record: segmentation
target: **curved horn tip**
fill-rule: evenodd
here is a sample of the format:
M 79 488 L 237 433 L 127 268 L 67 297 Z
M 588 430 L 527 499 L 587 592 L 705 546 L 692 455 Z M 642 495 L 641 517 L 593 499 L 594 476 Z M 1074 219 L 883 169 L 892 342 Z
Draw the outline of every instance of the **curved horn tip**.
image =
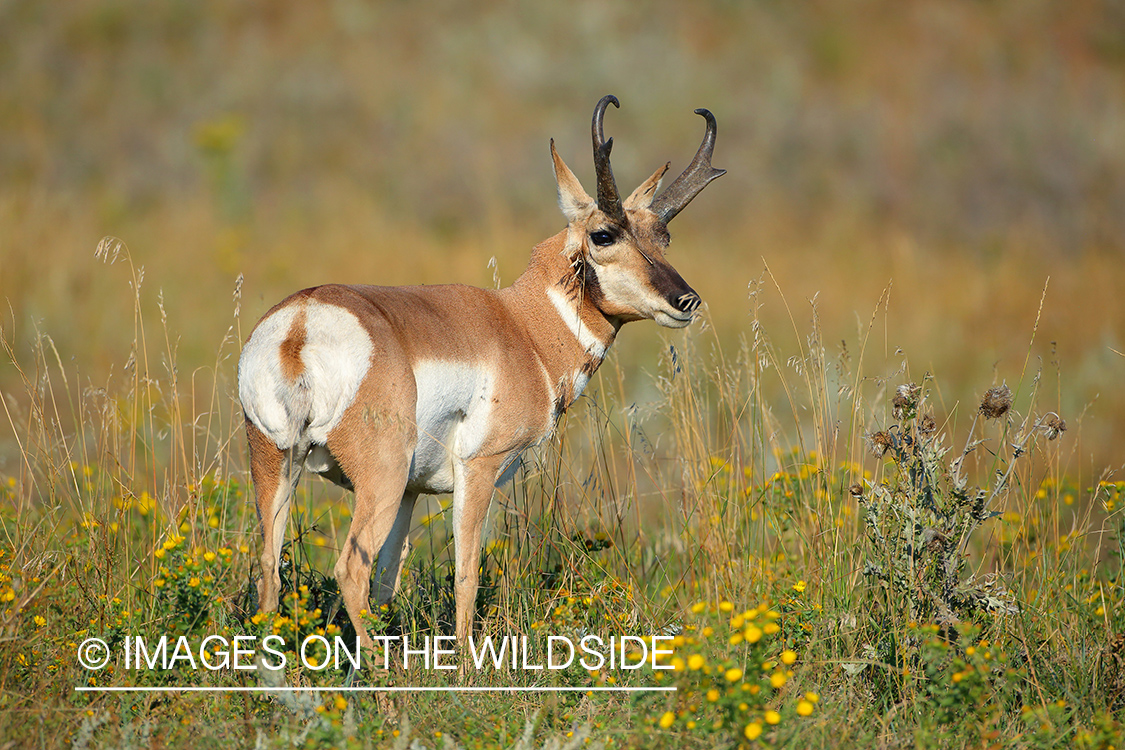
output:
M 711 181 L 725 174 L 726 170 L 712 167 L 711 160 L 717 133 L 717 121 L 713 114 L 705 108 L 700 108 L 693 111 L 706 119 L 706 131 L 697 153 L 685 170 L 673 183 L 653 200 L 652 209 L 663 222 L 668 223 Z
M 704 117 L 708 124 L 712 126 L 717 125 L 717 120 L 711 111 L 705 108 L 696 108 L 693 113 Z
M 592 119 L 592 133 L 596 144 L 600 144 L 604 140 L 603 125 L 603 120 L 605 112 L 609 104 L 613 104 L 615 107 L 620 108 L 620 104 L 617 98 L 612 95 L 606 95 L 601 98 L 595 107 Z

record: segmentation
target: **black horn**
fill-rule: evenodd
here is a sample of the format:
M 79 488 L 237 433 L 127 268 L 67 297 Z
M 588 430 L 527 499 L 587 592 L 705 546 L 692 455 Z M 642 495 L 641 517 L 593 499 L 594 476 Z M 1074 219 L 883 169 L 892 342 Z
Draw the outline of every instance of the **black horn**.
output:
M 610 154 L 614 139 L 605 140 L 603 129 L 604 114 L 609 104 L 620 107 L 618 99 L 612 95 L 607 95 L 600 100 L 595 108 L 592 120 L 592 136 L 597 185 L 597 204 L 599 209 L 613 220 L 623 224 L 626 220 L 623 206 L 613 174 L 610 162 Z
M 717 125 L 715 117 L 709 110 L 701 108 L 694 111 L 706 119 L 706 133 L 696 155 L 680 176 L 659 195 L 654 199 L 651 209 L 666 225 L 711 181 L 725 174 L 726 170 L 712 168 L 711 160 L 715 144 Z M 599 204 L 601 187 L 599 183 Z

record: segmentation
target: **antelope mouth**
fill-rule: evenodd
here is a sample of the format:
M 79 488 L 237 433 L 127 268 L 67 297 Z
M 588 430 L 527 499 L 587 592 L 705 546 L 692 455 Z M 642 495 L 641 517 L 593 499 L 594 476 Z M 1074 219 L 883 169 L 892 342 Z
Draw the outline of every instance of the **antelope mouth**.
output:
M 662 326 L 670 328 L 683 328 L 690 324 L 694 319 L 702 300 L 694 291 L 690 290 L 676 297 L 667 299 L 667 304 L 663 310 L 659 310 L 654 313 L 653 319 Z
M 688 312 L 674 311 L 676 312 L 659 311 L 655 312 L 653 318 L 657 323 L 663 327 L 677 329 L 687 327 L 695 318 L 695 310 Z

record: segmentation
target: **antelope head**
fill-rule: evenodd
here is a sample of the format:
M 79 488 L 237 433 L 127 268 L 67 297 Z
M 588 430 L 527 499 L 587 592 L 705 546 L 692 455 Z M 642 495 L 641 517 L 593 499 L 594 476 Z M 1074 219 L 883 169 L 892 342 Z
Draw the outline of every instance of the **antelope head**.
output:
M 575 273 L 570 283 L 617 327 L 631 320 L 652 319 L 666 328 L 685 328 L 693 319 L 702 300 L 664 256 L 671 237 L 666 226 L 708 183 L 726 172 L 711 166 L 717 127 L 715 117 L 706 109 L 694 110 L 706 120 L 706 134 L 692 162 L 672 184 L 657 196 L 659 185 L 670 164 L 665 164 L 639 186 L 623 201 L 620 197 L 609 160 L 614 139 L 604 139 L 603 120 L 608 105 L 620 106 L 616 96 L 604 96 L 595 107 L 591 126 L 597 187 L 595 200 L 589 196 L 550 142 L 560 207 L 568 222 L 565 252 Z

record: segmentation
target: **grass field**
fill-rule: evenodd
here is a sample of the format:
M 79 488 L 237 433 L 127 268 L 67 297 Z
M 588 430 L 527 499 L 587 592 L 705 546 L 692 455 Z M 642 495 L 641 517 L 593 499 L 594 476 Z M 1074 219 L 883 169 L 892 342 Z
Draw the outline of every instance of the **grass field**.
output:
M 1116 3 L 648 3 L 636 5 L 481 3 L 472 11 L 446 3 L 204 4 L 92 0 L 50 8 L 35 2 L 0 3 L 0 290 L 6 299 L 0 384 L 0 747 L 196 747 L 211 741 L 242 747 L 1122 747 L 1125 700 L 1123 525 L 1125 206 L 1125 19 Z M 286 553 L 283 612 L 257 617 L 253 583 L 259 542 L 234 376 L 239 347 L 257 318 L 289 291 L 323 282 L 510 284 L 533 244 L 560 229 L 547 151 L 548 137 L 587 183 L 589 110 L 608 91 L 623 101 L 606 119 L 619 181 L 634 183 L 667 158 L 679 169 L 702 135 L 693 107 L 709 106 L 720 120 L 715 165 L 730 170 L 675 221 L 671 260 L 707 303 L 701 323 L 674 335 L 646 322 L 630 326 L 559 432 L 493 500 L 477 614 L 477 636 L 528 638 L 530 664 L 542 663 L 549 638 L 632 636 L 673 651 L 643 669 L 476 667 L 465 653 L 451 673 L 414 665 L 360 671 L 351 687 L 553 687 L 559 692 L 347 693 L 347 670 L 289 667 L 289 685 L 324 689 L 288 700 L 252 693 L 76 692 L 75 687 L 258 687 L 254 674 L 180 662 L 167 670 L 125 668 L 126 638 L 184 637 L 197 658 L 205 636 L 282 636 L 288 649 L 311 635 L 353 635 L 336 607 L 332 565 L 349 520 L 351 496 L 314 479 L 301 484 Z M 392 608 L 372 613 L 371 628 L 418 642 L 453 632 L 448 497 L 418 508 L 401 592 Z M 80 644 L 104 638 L 117 658 L 97 672 L 79 665 Z
M 349 499 L 314 481 L 301 485 L 283 577 L 289 594 L 281 616 L 255 616 L 252 581 L 257 539 L 232 376 L 239 338 L 229 335 L 209 368 L 180 373 L 170 324 L 138 314 L 130 356 L 102 386 L 82 385 L 45 336 L 30 359 L 11 357 L 27 387 L 5 412 L 22 452 L 4 482 L 2 692 L 8 740 L 34 745 L 195 745 L 207 738 L 257 746 L 395 745 L 486 747 L 565 745 L 668 747 L 750 744 L 892 746 L 1110 747 L 1122 732 L 1116 713 L 1125 694 L 1121 641 L 1121 484 L 1109 473 L 1077 480 L 1067 471 L 1074 431 L 1058 413 L 1059 371 L 1015 368 L 977 403 L 951 411 L 941 403 L 941 374 L 917 373 L 905 351 L 894 354 L 894 368 L 860 369 L 887 315 L 880 308 L 845 356 L 826 352 L 817 322 L 776 339 L 753 316 L 743 346 L 728 350 L 706 327 L 669 341 L 651 384 L 658 396 L 651 406 L 633 403 L 621 368 L 612 360 L 566 422 L 563 440 L 530 457 L 512 485 L 498 492 L 478 602 L 479 636 L 530 638 L 530 663 L 449 673 L 414 665 L 359 673 L 291 667 L 287 680 L 296 686 L 677 687 L 674 693 L 363 694 L 322 691 L 293 710 L 264 695 L 76 693 L 74 687 L 256 686 L 254 676 L 181 661 L 166 670 L 125 668 L 126 638 L 184 637 L 197 654 L 205 637 L 280 634 L 291 648 L 311 634 L 351 636 L 327 575 L 349 516 Z M 371 618 L 377 632 L 419 639 L 451 632 L 450 540 L 443 501 L 416 514 L 417 534 L 396 605 Z M 548 636 L 577 640 L 587 635 L 675 636 L 662 642 L 671 671 L 569 668 L 546 673 L 522 667 L 542 662 Z M 96 635 L 118 655 L 103 672 L 81 668 L 78 644 Z M 131 307 L 142 310 L 147 292 L 123 252 L 110 268 L 137 289 Z M 780 383 L 785 399 L 766 398 Z

